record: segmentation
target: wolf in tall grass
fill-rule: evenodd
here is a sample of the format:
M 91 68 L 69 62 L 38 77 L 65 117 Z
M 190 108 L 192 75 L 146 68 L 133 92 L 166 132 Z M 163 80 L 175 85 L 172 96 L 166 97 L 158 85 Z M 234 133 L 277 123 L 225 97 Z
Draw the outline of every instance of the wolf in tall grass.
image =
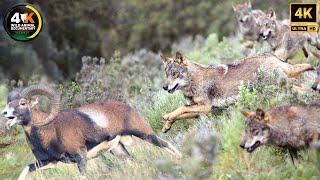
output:
M 309 105 L 288 105 L 275 108 L 265 111 L 261 109 L 257 109 L 256 112 L 252 111 L 246 111 L 242 112 L 246 119 L 246 123 L 245 132 L 243 137 L 243 141 L 240 145 L 240 147 L 251 153 L 260 146 L 266 144 L 275 145 L 289 150 L 290 155 L 294 164 L 299 163 L 297 152 L 299 150 L 310 146 L 318 141 L 320 133 L 320 104 L 311 104 Z
M 266 72 L 271 72 L 276 71 L 279 76 L 287 78 L 295 77 L 304 72 L 309 70 L 313 70 L 313 66 L 309 64 L 303 64 L 291 65 L 282 61 L 270 54 L 264 54 L 257 56 L 243 59 L 232 64 L 217 66 L 205 66 L 189 60 L 178 51 L 175 56 L 169 57 L 161 56 L 162 61 L 164 62 L 167 79 L 163 89 L 173 94 L 176 90 L 181 90 L 187 103 L 174 111 L 163 116 L 163 119 L 166 121 L 162 131 L 167 132 L 175 121 L 179 119 L 186 119 L 195 118 L 202 114 L 207 114 L 211 113 L 211 109 L 215 107 L 225 107 L 234 103 L 235 103 L 239 85 L 243 82 L 250 82 L 253 78 L 256 72 L 261 68 Z

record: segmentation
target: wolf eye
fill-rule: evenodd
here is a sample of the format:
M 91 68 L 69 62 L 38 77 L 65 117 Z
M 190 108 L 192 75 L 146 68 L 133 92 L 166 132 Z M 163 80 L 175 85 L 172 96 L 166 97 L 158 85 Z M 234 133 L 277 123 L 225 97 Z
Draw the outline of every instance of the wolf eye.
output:
M 172 74 L 172 76 L 176 78 L 177 77 L 179 76 L 179 72 L 177 71 L 173 71 Z
M 253 133 L 256 137 L 259 133 L 259 129 L 258 131 L 257 129 L 253 131 Z

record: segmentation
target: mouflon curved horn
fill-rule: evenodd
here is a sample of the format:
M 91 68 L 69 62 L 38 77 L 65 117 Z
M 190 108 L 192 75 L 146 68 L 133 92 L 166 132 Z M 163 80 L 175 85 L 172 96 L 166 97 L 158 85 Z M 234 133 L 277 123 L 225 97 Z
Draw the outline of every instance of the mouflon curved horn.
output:
M 52 121 L 54 120 L 54 119 L 58 114 L 60 110 L 60 96 L 52 89 L 48 87 L 40 85 L 33 85 L 24 89 L 21 93 L 21 97 L 26 99 L 29 100 L 34 96 L 37 95 L 41 95 L 46 96 L 49 100 L 51 104 L 51 111 L 44 121 L 37 123 L 33 122 L 32 124 L 36 126 L 43 126 L 48 124 Z

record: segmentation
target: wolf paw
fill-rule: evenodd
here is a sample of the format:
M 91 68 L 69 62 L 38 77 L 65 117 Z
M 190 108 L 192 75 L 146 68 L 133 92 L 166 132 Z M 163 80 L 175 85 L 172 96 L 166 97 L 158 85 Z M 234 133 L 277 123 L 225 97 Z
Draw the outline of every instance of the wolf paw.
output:
M 165 121 L 169 121 L 173 118 L 171 118 L 171 114 L 169 112 L 167 115 L 166 113 L 163 117 L 163 118 Z
M 163 127 L 162 130 L 163 133 L 167 133 L 171 128 L 172 123 L 170 122 L 166 122 Z

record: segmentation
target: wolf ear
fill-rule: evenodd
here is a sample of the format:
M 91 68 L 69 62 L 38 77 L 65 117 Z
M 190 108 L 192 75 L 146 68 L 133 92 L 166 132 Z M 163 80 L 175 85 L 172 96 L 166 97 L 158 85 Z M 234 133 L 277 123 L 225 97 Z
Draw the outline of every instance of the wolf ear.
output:
M 251 1 L 249 0 L 246 2 L 245 1 L 245 5 L 249 8 L 252 8 Z
M 187 61 L 185 57 L 179 52 L 176 52 L 176 55 L 175 60 L 178 64 L 183 65 L 187 65 Z
M 234 12 L 237 11 L 237 7 L 235 6 L 233 2 L 232 3 L 232 8 Z
M 251 117 L 255 115 L 255 112 L 251 111 L 241 111 L 241 112 L 243 115 L 244 116 L 247 118 Z
M 171 62 L 171 59 L 163 55 L 160 55 L 161 60 L 166 64 L 167 64 Z
M 265 117 L 265 113 L 262 109 L 258 108 L 256 111 L 256 117 L 259 121 L 263 121 Z
M 276 20 L 276 15 L 275 11 L 271 8 L 272 9 L 269 9 L 268 17 L 274 20 Z

